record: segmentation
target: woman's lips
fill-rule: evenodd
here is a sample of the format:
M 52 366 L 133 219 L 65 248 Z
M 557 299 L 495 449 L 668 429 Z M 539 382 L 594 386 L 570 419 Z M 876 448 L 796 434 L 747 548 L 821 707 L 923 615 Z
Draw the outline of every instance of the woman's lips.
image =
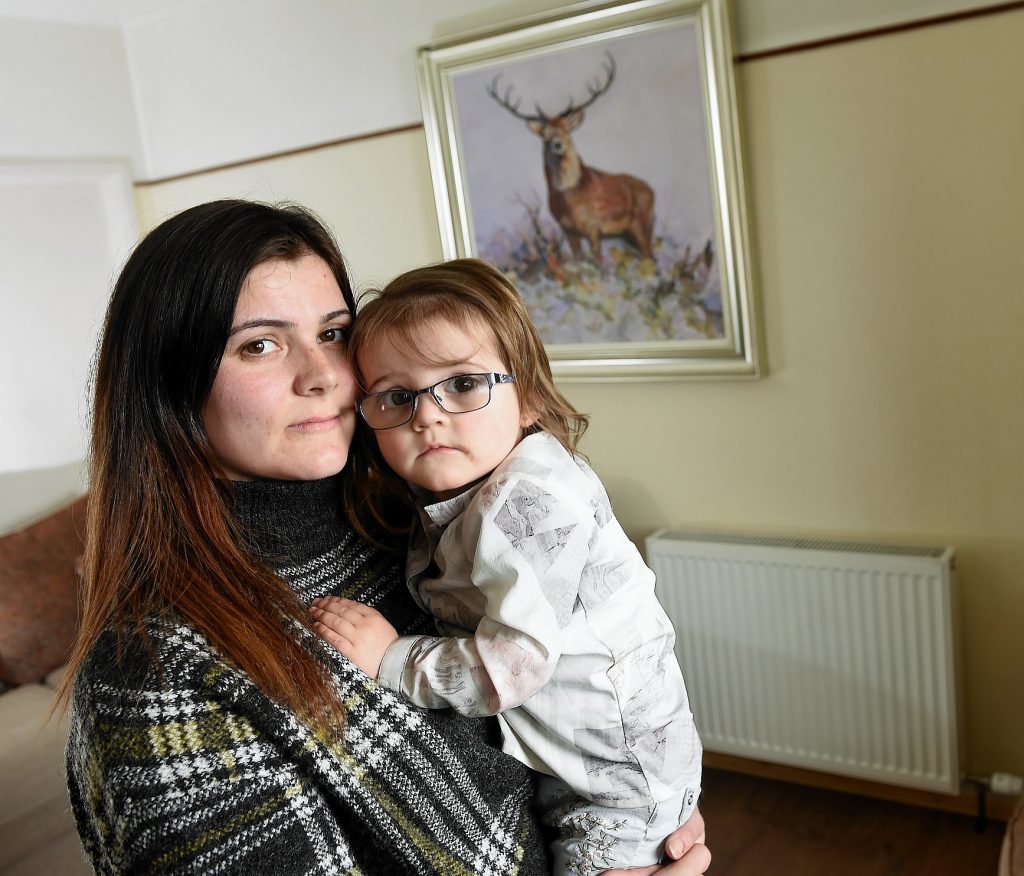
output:
M 290 428 L 303 432 L 316 432 L 327 431 L 334 428 L 338 423 L 340 415 L 335 415 L 331 416 L 310 418 L 292 425 Z

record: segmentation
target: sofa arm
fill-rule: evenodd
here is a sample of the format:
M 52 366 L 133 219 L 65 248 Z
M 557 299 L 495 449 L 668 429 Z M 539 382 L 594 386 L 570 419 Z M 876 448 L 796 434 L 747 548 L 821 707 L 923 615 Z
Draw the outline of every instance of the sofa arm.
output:
M 1007 824 L 999 863 L 998 876 L 1024 876 L 1024 795 L 1019 800 Z
M 12 862 L 32 852 L 38 847 L 74 830 L 64 770 L 64 751 L 67 735 L 66 723 L 56 717 L 46 720 L 54 698 L 54 690 L 43 685 L 27 684 L 9 690 L 0 696 L 0 872 L 5 872 Z

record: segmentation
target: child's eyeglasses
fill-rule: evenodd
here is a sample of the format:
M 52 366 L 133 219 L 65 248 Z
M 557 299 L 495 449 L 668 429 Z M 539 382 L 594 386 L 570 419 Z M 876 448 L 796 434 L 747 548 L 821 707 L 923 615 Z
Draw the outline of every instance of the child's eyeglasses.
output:
M 404 425 L 412 420 L 415 413 L 419 397 L 428 392 L 441 409 L 452 414 L 468 413 L 485 407 L 490 403 L 492 387 L 498 384 L 508 384 L 516 382 L 513 375 L 492 372 L 463 374 L 453 376 L 418 390 L 395 388 L 371 394 L 358 402 L 358 411 L 372 430 L 385 430 Z

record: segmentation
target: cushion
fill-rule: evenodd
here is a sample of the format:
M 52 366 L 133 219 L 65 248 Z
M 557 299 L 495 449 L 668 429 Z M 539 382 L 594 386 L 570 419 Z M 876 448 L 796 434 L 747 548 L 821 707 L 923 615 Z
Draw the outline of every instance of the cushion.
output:
M 1008 822 L 999 867 L 999 876 L 1024 876 L 1024 795 L 1018 801 L 1013 814 Z
M 47 674 L 43 680 L 43 684 L 48 687 L 55 689 L 60 685 L 66 672 L 67 667 L 65 665 L 61 665 Z
M 12 685 L 39 682 L 52 670 L 65 663 L 77 630 L 78 616 L 78 580 L 74 566 L 83 549 L 82 531 L 84 527 L 85 501 L 83 497 L 27 528 L 0 538 L 0 682 Z

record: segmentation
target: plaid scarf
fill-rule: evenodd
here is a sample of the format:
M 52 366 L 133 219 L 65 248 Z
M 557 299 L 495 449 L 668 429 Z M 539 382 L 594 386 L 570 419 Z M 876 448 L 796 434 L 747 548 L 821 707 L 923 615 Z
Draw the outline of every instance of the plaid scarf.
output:
M 85 849 L 98 873 L 395 874 L 536 874 L 549 872 L 535 819 L 528 806 L 533 793 L 528 769 L 492 746 L 500 743 L 494 722 L 465 719 L 450 711 L 421 711 L 374 683 L 337 654 L 329 658 L 348 713 L 342 734 L 326 741 L 270 699 L 212 649 L 207 640 L 181 620 L 155 618 L 148 626 L 152 652 L 139 642 L 130 643 L 122 662 L 116 660 L 112 635 L 98 641 L 75 681 L 67 759 L 71 801 Z M 237 485 L 234 510 L 262 557 L 288 558 L 275 566 L 306 602 L 331 592 L 374 605 L 403 633 L 430 632 L 430 619 L 414 609 L 397 564 L 362 542 L 341 518 L 336 480 L 313 482 L 253 482 Z

